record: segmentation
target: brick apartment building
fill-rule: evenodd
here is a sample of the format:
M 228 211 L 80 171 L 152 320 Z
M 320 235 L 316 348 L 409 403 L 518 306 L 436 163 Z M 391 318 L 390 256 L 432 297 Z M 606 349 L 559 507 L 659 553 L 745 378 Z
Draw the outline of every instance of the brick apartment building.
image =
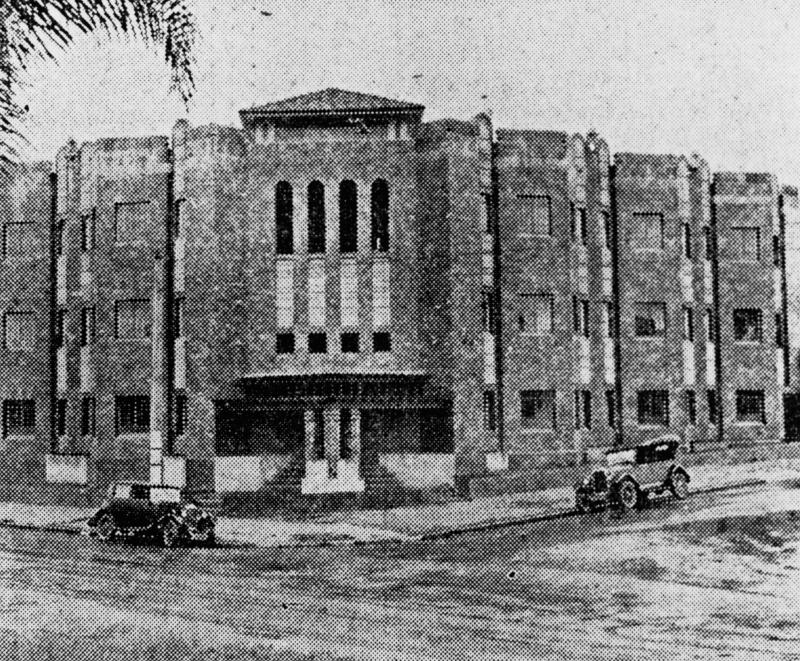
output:
M 24 499 L 95 494 L 115 479 L 153 480 L 217 494 L 371 492 L 400 486 L 415 490 L 446 486 L 477 476 L 573 464 L 603 448 L 676 432 L 694 449 L 792 440 L 796 434 L 797 386 L 789 340 L 797 326 L 785 265 L 797 222 L 797 193 L 766 174 L 712 173 L 700 157 L 611 153 L 601 136 L 493 128 L 490 117 L 422 122 L 423 106 L 331 89 L 240 111 L 242 128 L 176 124 L 172 137 L 114 138 L 63 147 L 52 163 L 22 166 L 0 191 L 4 249 L 0 264 L 2 447 L 0 481 L 5 494 Z

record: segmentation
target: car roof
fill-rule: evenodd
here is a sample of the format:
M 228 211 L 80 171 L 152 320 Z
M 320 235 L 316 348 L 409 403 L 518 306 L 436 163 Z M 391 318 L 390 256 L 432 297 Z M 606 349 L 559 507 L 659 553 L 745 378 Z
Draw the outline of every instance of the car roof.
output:
M 606 450 L 606 454 L 610 454 L 622 452 L 639 448 L 643 448 L 666 444 L 675 444 L 679 445 L 680 441 L 679 437 L 672 435 L 666 435 L 653 439 L 647 440 L 631 446 L 617 447 Z
M 151 488 L 169 489 L 182 490 L 178 487 L 168 485 L 164 485 L 152 484 L 145 482 L 125 480 L 113 482 L 114 486 L 141 486 Z

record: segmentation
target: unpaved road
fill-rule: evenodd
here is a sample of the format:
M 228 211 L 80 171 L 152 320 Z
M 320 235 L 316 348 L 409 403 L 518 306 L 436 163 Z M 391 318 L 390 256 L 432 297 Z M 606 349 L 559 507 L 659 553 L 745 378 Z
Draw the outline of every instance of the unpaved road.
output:
M 168 550 L 123 544 L 103 545 L 87 538 L 0 528 L 0 659 L 245 658 L 349 657 L 377 659 L 459 658 L 464 659 L 800 659 L 800 484 L 785 484 L 691 496 L 685 503 L 665 502 L 623 517 L 603 513 L 402 545 L 305 549 L 212 549 Z

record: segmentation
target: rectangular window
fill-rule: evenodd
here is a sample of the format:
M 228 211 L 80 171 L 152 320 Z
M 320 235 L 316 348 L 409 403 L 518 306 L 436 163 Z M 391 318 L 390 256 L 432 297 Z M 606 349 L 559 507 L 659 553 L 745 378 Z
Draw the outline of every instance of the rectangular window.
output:
M 669 402 L 668 391 L 664 390 L 647 390 L 637 392 L 637 402 L 638 422 L 640 425 L 669 427 Z
M 59 257 L 64 254 L 65 245 L 66 229 L 65 220 L 61 219 L 63 220 L 58 221 L 56 228 L 56 238 L 55 242 L 56 246 L 56 252 Z
M 87 346 L 94 343 L 96 330 L 96 315 L 94 307 L 82 308 L 81 319 L 81 346 Z
M 4 316 L 4 340 L 5 348 L 9 350 L 29 350 L 33 348 L 34 344 L 34 313 L 27 311 L 20 311 L 18 312 L 7 312 Z
M 119 243 L 136 243 L 145 240 L 149 233 L 152 222 L 150 211 L 150 202 L 117 202 L 114 208 L 114 242 Z
M 694 390 L 688 390 L 686 393 L 686 398 L 687 418 L 688 424 L 694 426 L 697 422 L 697 415 L 696 396 Z
M 589 336 L 589 301 L 573 297 L 573 329 L 575 334 L 587 337 Z
M 290 354 L 295 352 L 295 337 L 293 333 L 278 333 L 276 336 L 276 354 Z
M 91 251 L 95 245 L 95 227 L 96 223 L 95 218 L 95 213 L 93 210 L 92 212 L 81 216 L 81 251 L 86 252 Z
M 308 338 L 308 352 L 312 354 L 322 354 L 327 353 L 327 337 L 326 333 L 316 332 L 318 333 L 309 333 Z
M 3 259 L 15 259 L 22 258 L 34 255 L 37 249 L 34 223 L 5 223 L 3 227 Z
M 174 338 L 183 338 L 185 331 L 184 327 L 185 319 L 185 297 L 179 296 L 174 299 L 173 314 L 173 334 Z
M 150 301 L 145 298 L 115 301 L 115 338 L 124 340 L 149 338 L 151 334 L 151 308 Z
M 373 334 L 373 352 L 376 353 L 390 352 L 392 345 L 390 332 L 377 332 Z
M 491 193 L 481 193 L 482 203 L 482 207 L 484 218 L 484 224 L 485 232 L 489 234 L 493 234 L 492 206 Z
M 56 403 L 56 436 L 65 436 L 67 433 L 67 399 L 58 399 Z
M 185 393 L 180 392 L 175 394 L 175 432 L 176 436 L 183 436 L 186 432 L 188 420 L 188 406 L 187 397 Z
M 60 348 L 65 346 L 68 314 L 66 309 L 60 309 L 57 311 L 56 330 L 56 346 Z
M 761 252 L 760 229 L 753 227 L 731 227 L 730 244 L 730 249 L 729 253 L 732 260 L 750 262 L 756 262 L 760 261 Z
M 708 418 L 710 424 L 716 424 L 718 415 L 717 402 L 717 395 L 715 390 L 707 390 L 707 398 Z
M 481 307 L 482 315 L 482 330 L 491 334 L 494 335 L 496 331 L 495 302 L 494 292 L 484 290 L 482 293 Z
M 632 247 L 637 250 L 659 251 L 664 249 L 664 239 L 663 216 L 661 213 L 633 213 L 633 230 L 631 234 L 631 241 Z
M 525 195 L 519 195 L 516 201 L 516 208 L 518 212 L 519 223 L 520 230 L 523 235 L 544 236 L 551 236 L 552 232 L 551 205 L 551 200 L 549 196 Z
M 710 226 L 704 226 L 704 251 L 705 259 L 709 261 L 712 260 L 713 252 L 713 244 L 711 230 Z
M 547 430 L 556 428 L 556 390 L 521 390 L 519 394 L 520 408 L 520 424 L 523 429 L 536 429 Z
M 737 422 L 745 422 L 766 424 L 764 390 L 736 390 L 736 418 Z
M 615 393 L 613 390 L 607 390 L 605 394 L 606 398 L 607 418 L 607 425 L 612 429 L 616 427 L 616 416 Z
M 683 256 L 688 259 L 692 259 L 691 231 L 691 227 L 688 223 L 684 223 L 682 227 L 682 248 Z
M 276 306 L 277 326 L 280 328 L 291 328 L 294 323 L 294 263 L 290 260 L 279 260 L 276 265 Z
M 734 331 L 734 341 L 741 342 L 762 342 L 763 338 L 762 310 L 758 309 L 736 309 L 733 311 Z
M 591 429 L 592 406 L 591 405 L 591 392 L 587 390 L 577 390 L 574 394 L 574 407 L 575 429 Z
M 693 309 L 689 307 L 683 307 L 683 338 L 691 342 L 694 342 L 694 320 Z
M 492 431 L 496 431 L 496 411 L 495 392 L 492 390 L 488 390 L 483 392 L 483 412 L 484 426 L 486 430 Z
M 775 315 L 775 343 L 777 347 L 784 347 L 783 319 L 783 315 L 779 313 Z
M 614 337 L 614 331 L 615 317 L 614 310 L 615 310 L 613 302 L 604 302 L 603 306 L 604 314 L 604 323 L 606 335 L 608 337 Z
M 115 427 L 117 435 L 135 433 L 147 433 L 150 428 L 150 398 L 147 396 L 117 396 L 115 399 Z
M 608 211 L 602 211 L 603 232 L 603 236 L 604 246 L 610 251 L 612 247 L 612 241 L 613 231 L 611 215 Z
M 773 258 L 773 262 L 774 266 L 780 267 L 782 262 L 781 255 L 781 251 L 780 240 L 779 236 L 772 236 Z
M 346 328 L 358 326 L 358 314 L 359 310 L 358 291 L 358 283 L 356 262 L 352 260 L 344 260 L 341 262 L 340 279 L 340 304 L 341 326 Z
M 536 335 L 549 335 L 553 334 L 554 300 L 553 294 L 519 294 L 518 299 L 518 324 L 520 333 Z
M 94 436 L 96 431 L 96 405 L 95 398 L 91 396 L 84 396 L 81 401 L 81 432 L 82 436 Z
M 3 400 L 3 434 L 5 437 L 18 435 L 31 435 L 35 433 L 35 401 L 31 399 L 21 400 Z
M 656 303 L 649 303 L 642 302 L 638 303 L 634 303 L 634 329 L 636 337 L 652 337 L 665 336 L 665 304 L 660 302 Z
M 315 259 L 309 261 L 308 265 L 309 269 L 308 291 L 309 299 L 308 303 L 309 309 L 309 325 L 313 327 L 320 328 L 325 327 L 326 321 L 326 308 L 325 263 L 323 260 Z
M 359 333 L 355 332 L 349 332 L 347 333 L 342 333 L 340 338 L 341 342 L 341 353 L 358 353 L 360 349 L 360 340 Z
M 586 209 L 571 203 L 570 207 L 571 215 L 571 224 L 573 240 L 578 243 L 585 245 L 587 240 L 587 222 Z
M 390 265 L 387 260 L 376 260 L 373 264 L 373 327 L 378 328 L 389 326 L 391 321 L 390 298 Z

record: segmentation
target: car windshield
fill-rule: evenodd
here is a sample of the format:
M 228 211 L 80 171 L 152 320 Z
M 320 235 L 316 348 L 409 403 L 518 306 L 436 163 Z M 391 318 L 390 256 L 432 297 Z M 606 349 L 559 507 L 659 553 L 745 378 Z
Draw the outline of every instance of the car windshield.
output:
M 156 503 L 166 502 L 171 503 L 176 503 L 180 502 L 180 489 L 169 487 L 150 487 L 150 498 L 151 502 Z

